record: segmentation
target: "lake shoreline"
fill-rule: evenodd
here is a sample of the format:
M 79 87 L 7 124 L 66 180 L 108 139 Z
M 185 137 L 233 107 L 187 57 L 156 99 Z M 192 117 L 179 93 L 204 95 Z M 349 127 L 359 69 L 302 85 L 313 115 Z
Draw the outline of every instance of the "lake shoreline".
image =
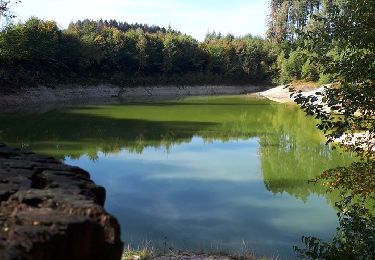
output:
M 25 87 L 12 91 L 0 91 L 0 109 L 4 112 L 12 112 L 31 107 L 50 106 L 56 106 L 70 104 L 103 104 L 112 103 L 117 101 L 134 102 L 150 102 L 170 100 L 182 98 L 189 96 L 204 96 L 227 95 L 240 95 L 265 98 L 278 103 L 294 103 L 293 99 L 291 99 L 289 90 L 283 86 L 278 86 L 274 87 L 257 85 L 213 85 L 191 86 L 155 86 L 123 87 L 107 84 L 100 84 L 87 86 L 81 85 L 61 85 L 54 87 L 49 87 L 41 85 L 37 87 Z
M 234 95 L 237 95 L 262 92 L 270 88 L 266 86 L 257 86 L 253 85 L 239 86 L 230 85 L 226 86 L 214 85 L 192 86 L 164 86 L 142 87 L 121 87 L 113 85 L 95 85 L 91 86 L 75 85 L 65 85 L 61 86 L 51 87 L 41 86 L 28 88 L 24 87 L 14 91 L 0 92 L 0 109 L 8 109 L 27 106 L 46 104 L 77 103 L 90 104 L 90 102 L 103 101 L 118 99 L 127 101 L 148 99 L 155 98 L 176 98 L 188 96 Z

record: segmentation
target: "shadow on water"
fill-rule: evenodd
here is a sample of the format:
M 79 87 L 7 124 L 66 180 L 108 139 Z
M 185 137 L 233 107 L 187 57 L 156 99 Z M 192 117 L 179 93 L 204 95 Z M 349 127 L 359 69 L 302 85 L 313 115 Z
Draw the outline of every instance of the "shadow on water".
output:
M 233 106 L 227 111 L 221 106 L 206 110 L 199 101 L 191 110 L 192 104 L 187 105 L 184 101 L 183 103 L 164 104 L 168 107 L 160 107 L 156 104 L 134 105 L 124 106 L 120 105 L 102 106 L 86 106 L 76 109 L 61 109 L 39 114 L 15 115 L 5 115 L 0 117 L 0 139 L 19 147 L 26 147 L 35 151 L 50 154 L 62 158 L 66 156 L 78 157 L 85 154 L 89 151 L 92 155 L 95 151 L 112 152 L 117 152 L 123 148 L 142 153 L 143 148 L 150 146 L 157 147 L 189 142 L 194 135 L 204 136 L 210 139 L 217 139 L 228 140 L 232 138 L 250 138 L 259 134 L 259 129 L 251 128 L 240 130 L 235 127 L 248 127 L 244 120 L 238 121 L 241 116 L 247 117 L 246 112 L 251 104 L 242 103 L 239 109 Z M 228 119 L 224 118 L 232 113 L 236 112 Z M 252 118 L 249 123 L 255 123 Z M 80 152 L 79 147 L 83 148 Z
M 156 122 L 147 120 L 133 119 L 114 119 L 89 115 L 84 115 L 73 114 L 57 111 L 53 111 L 42 115 L 9 117 L 1 117 L 0 130 L 1 141 L 2 140 L 18 147 L 32 150 L 37 152 L 44 153 L 63 159 L 68 156 L 74 158 L 78 158 L 83 155 L 95 154 L 100 151 L 107 153 L 115 153 L 126 147 L 130 151 L 141 153 L 145 146 L 153 146 L 157 147 L 165 144 L 166 146 L 189 141 L 195 133 L 204 129 L 214 126 L 214 123 L 200 122 L 190 122 L 188 123 L 171 121 L 167 122 L 160 121 Z

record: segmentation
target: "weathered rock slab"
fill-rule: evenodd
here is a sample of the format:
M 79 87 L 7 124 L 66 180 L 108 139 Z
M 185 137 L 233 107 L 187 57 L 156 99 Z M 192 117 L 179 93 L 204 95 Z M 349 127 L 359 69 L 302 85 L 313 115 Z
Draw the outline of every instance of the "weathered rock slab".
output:
M 120 228 L 116 219 L 104 210 L 105 194 L 105 189 L 92 182 L 88 173 L 82 169 L 64 164 L 54 158 L 33 154 L 8 147 L 0 143 L 0 260 L 16 259 L 59 260 L 68 260 L 82 259 L 99 260 L 103 259 L 114 260 L 121 259 L 123 244 L 120 239 Z

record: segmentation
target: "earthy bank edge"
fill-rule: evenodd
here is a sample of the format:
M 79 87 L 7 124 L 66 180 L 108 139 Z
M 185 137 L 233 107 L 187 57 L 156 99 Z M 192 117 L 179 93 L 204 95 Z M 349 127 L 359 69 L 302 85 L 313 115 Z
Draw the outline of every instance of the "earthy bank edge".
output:
M 237 255 L 230 255 L 224 252 L 220 253 L 205 253 L 183 252 L 171 253 L 164 255 L 153 256 L 151 252 L 149 255 L 144 255 L 130 254 L 131 252 L 124 251 L 124 254 L 122 260 L 144 260 L 148 259 L 155 260 L 254 260 L 261 259 L 265 260 L 271 258 L 264 258 L 266 257 L 258 258 L 250 251 L 241 252 Z
M 122 87 L 111 85 L 83 86 L 74 85 L 66 85 L 62 86 L 57 86 L 53 88 L 42 86 L 30 88 L 21 88 L 15 91 L 0 92 L 0 108 L 5 108 L 13 106 L 36 105 L 34 104 L 56 103 L 65 102 L 73 100 L 78 100 L 87 101 L 106 98 L 121 98 L 119 99 L 168 96 L 173 97 L 213 95 L 219 95 L 244 94 L 257 92 L 266 90 L 268 87 L 260 86 L 165 86 L 143 87 Z
M 79 168 L 66 165 L 56 159 L 22 151 L 8 147 L 0 143 L 0 259 L 5 260 L 15 259 L 62 260 L 68 259 L 73 260 L 84 259 L 97 260 L 101 259 L 120 260 L 124 245 L 120 239 L 120 228 L 117 220 L 106 212 L 103 207 L 105 200 L 105 190 L 91 181 L 89 173 Z

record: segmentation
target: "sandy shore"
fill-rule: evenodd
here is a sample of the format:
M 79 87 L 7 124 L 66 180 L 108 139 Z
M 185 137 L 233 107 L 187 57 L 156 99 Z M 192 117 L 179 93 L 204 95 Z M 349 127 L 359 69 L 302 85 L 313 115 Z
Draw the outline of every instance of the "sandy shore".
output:
M 279 86 L 260 92 L 259 95 L 261 96 L 269 99 L 276 102 L 283 103 L 295 103 L 293 97 L 291 97 L 292 92 L 290 92 L 288 87 L 285 85 L 281 85 L 283 86 Z M 315 92 L 324 92 L 324 87 L 320 87 L 311 90 L 307 88 L 301 92 L 303 96 L 308 96 L 313 95 L 311 96 L 316 96 Z M 321 97 L 318 97 L 318 102 L 322 103 L 321 101 Z
M 260 96 L 264 97 L 276 102 L 283 103 L 294 103 L 294 101 L 290 98 L 290 94 L 289 89 L 284 86 L 277 86 L 279 87 L 272 88 L 268 90 L 260 92 L 259 93 Z

